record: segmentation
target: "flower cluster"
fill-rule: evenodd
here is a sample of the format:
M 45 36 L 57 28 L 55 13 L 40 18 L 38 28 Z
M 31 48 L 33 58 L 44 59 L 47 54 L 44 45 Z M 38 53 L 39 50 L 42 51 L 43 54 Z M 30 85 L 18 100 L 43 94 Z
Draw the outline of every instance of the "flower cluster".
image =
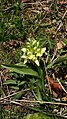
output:
M 30 60 L 36 63 L 36 65 L 40 66 L 39 65 L 39 58 L 41 58 L 46 49 L 47 48 L 40 48 L 39 41 L 38 41 L 33 38 L 29 38 L 26 44 L 26 47 L 22 48 L 21 50 L 23 51 L 23 55 L 20 57 L 24 59 L 24 64 L 27 63 L 28 60 Z

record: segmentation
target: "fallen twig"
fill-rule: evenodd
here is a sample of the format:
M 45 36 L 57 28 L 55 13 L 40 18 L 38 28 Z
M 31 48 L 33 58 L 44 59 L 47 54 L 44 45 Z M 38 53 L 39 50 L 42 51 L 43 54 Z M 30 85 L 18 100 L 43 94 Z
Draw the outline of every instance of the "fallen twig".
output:
M 21 102 L 30 103 L 34 103 L 47 104 L 58 105 L 67 106 L 67 104 L 65 103 L 52 102 L 41 101 L 35 100 L 16 100 L 17 102 Z
M 11 103 L 22 106 L 22 104 L 18 102 L 14 101 L 10 101 L 10 103 Z
M 36 103 L 45 104 L 58 105 L 67 106 L 67 104 L 66 103 L 54 102 L 50 102 L 37 100 L 5 100 L 8 102 L 16 104 L 22 106 L 22 102 L 27 103 Z M 20 104 L 20 102 L 21 102 L 21 103 Z
M 67 92 L 63 86 L 62 85 L 58 78 L 57 79 L 58 83 L 60 84 L 64 92 L 67 94 Z

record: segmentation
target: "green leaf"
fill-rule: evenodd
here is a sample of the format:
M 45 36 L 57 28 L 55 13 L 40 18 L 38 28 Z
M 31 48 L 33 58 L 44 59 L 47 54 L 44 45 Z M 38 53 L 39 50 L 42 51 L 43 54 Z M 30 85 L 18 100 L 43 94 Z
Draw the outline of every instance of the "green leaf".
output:
M 59 57 L 50 63 L 46 68 L 47 69 L 51 68 L 52 66 L 58 64 L 62 62 L 67 61 L 67 56 L 62 56 L 64 57 Z
M 67 40 L 63 39 L 62 40 L 67 46 Z
M 20 66 L 18 65 L 2 65 L 2 67 L 6 68 L 12 72 L 17 72 L 15 73 L 23 74 L 30 75 L 38 77 L 38 73 L 27 66 L 25 65 Z
M 6 84 L 17 84 L 16 80 L 7 80 L 3 83 Z
M 54 60 L 53 64 L 57 64 L 62 62 L 67 61 L 67 56 L 62 56 L 64 57 L 59 57 L 55 60 Z
M 38 100 L 42 100 L 41 93 L 39 90 L 39 87 L 37 93 Z
M 26 66 L 21 62 L 14 65 L 21 66 Z
M 49 48 L 52 49 L 54 48 L 54 43 L 55 45 L 54 40 L 49 39 L 48 41 L 49 45 Z
M 4 96 L 5 94 L 5 93 L 3 89 L 2 89 L 0 85 L 0 97 L 1 95 Z
M 15 90 L 19 90 L 19 87 L 17 86 L 10 86 L 10 88 Z
M 23 81 L 19 83 L 18 86 L 20 86 L 26 83 L 24 82 L 26 81 Z
M 51 68 L 53 66 L 53 62 L 51 62 L 46 68 L 46 70 Z
M 20 91 L 12 98 L 17 99 L 21 98 L 24 93 L 23 91 Z
M 60 117 L 52 116 L 50 116 L 43 113 L 36 113 L 32 114 L 28 114 L 26 117 L 25 115 L 23 119 L 54 119 L 56 117 L 56 119 L 64 119 L 62 117 L 58 118 Z

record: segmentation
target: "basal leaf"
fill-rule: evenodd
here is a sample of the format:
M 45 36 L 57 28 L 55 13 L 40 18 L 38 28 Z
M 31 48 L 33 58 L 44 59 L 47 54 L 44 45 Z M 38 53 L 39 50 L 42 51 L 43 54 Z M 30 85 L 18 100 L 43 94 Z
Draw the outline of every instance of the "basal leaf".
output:
M 2 65 L 2 67 L 6 68 L 12 72 L 16 72 L 16 73 L 29 75 L 36 76 L 38 77 L 38 73 L 32 69 L 25 65 L 20 66 L 18 65 Z
M 26 83 L 24 82 L 26 81 L 23 81 L 19 83 L 18 86 L 20 86 Z
M 32 114 L 29 114 L 22 119 L 56 119 L 54 118 L 59 119 L 63 119 L 60 117 L 55 117 L 57 116 L 53 117 L 55 116 L 50 116 L 43 113 L 36 113 Z
M 10 88 L 15 90 L 19 90 L 19 87 L 17 86 L 10 86 Z
M 16 80 L 7 80 L 3 83 L 6 84 L 17 84 Z

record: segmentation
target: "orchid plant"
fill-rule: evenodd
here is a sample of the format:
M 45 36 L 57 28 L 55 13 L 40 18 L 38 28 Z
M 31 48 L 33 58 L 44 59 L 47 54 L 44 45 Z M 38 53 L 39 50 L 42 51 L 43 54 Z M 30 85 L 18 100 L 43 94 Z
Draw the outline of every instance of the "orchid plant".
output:
M 38 41 L 33 38 L 29 38 L 27 42 L 26 42 L 24 47 L 21 49 L 22 53 L 21 57 L 23 60 L 23 62 L 18 63 L 20 64 L 11 65 L 7 66 L 9 65 L 1 65 L 4 67 L 10 70 L 10 72 L 14 72 L 21 75 L 23 80 L 20 80 L 20 82 L 16 83 L 16 81 L 12 82 L 14 81 L 12 80 L 5 82 L 5 84 L 16 84 L 17 87 L 19 87 L 25 84 L 26 83 L 27 83 L 24 79 L 25 75 L 27 80 L 28 79 L 30 82 L 28 85 L 33 92 L 34 95 L 37 100 L 43 100 L 45 96 L 44 92 L 45 93 L 44 78 L 44 71 L 41 67 L 41 62 L 39 61 L 41 61 L 43 57 L 42 57 L 44 54 L 47 55 L 46 48 L 47 47 L 43 47 L 40 45 L 40 41 Z M 29 66 L 29 65 L 31 62 L 35 65 Z M 36 89 L 36 91 L 34 91 L 33 85 Z M 28 65 L 26 63 L 30 63 Z M 36 67 L 36 69 L 33 68 Z M 30 77 L 27 77 L 28 76 Z

